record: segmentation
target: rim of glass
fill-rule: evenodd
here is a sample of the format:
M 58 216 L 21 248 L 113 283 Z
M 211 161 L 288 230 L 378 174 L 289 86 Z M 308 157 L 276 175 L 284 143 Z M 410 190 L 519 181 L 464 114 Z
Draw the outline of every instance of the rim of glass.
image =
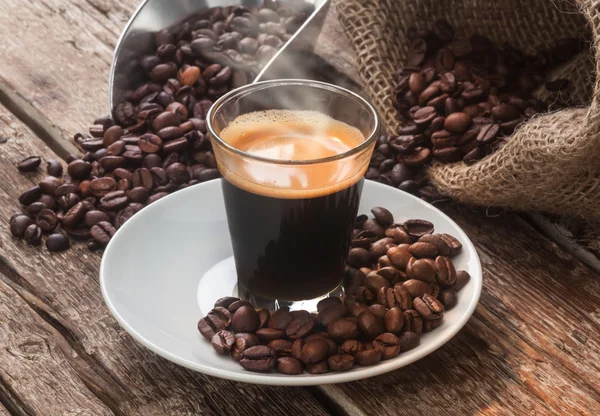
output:
M 380 125 L 379 117 L 373 106 L 367 101 L 359 95 L 342 87 L 331 84 L 318 81 L 295 79 L 281 79 L 277 80 L 260 81 L 240 87 L 229 92 L 218 99 L 209 110 L 206 117 L 208 133 L 223 147 L 236 154 L 257 161 L 285 165 L 307 165 L 325 163 L 343 159 L 353 155 L 359 153 L 369 147 L 372 142 L 376 140 Z M 288 160 L 268 158 L 255 155 L 240 150 L 226 142 L 215 132 L 212 121 L 213 117 L 224 104 L 230 100 L 252 90 L 259 91 L 263 89 L 291 85 L 301 85 L 319 89 L 326 90 L 348 96 L 360 102 L 371 114 L 374 120 L 374 126 L 367 139 L 358 146 L 338 155 L 318 159 L 302 160 Z

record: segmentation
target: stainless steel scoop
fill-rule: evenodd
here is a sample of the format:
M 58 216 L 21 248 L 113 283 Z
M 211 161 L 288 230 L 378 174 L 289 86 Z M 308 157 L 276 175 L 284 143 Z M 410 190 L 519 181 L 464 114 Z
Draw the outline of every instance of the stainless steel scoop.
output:
M 208 8 L 241 5 L 252 7 L 261 5 L 264 0 L 144 0 L 129 20 L 117 43 L 113 57 L 109 80 L 109 106 L 112 111 L 123 98 L 126 91 L 137 88 L 143 76 L 139 62 L 144 56 L 154 53 L 154 33 L 183 21 L 189 17 L 202 12 Z M 314 5 L 314 11 L 292 37 L 264 67 L 254 81 L 281 78 L 307 78 L 302 70 L 302 51 L 312 50 L 320 31 L 329 6 L 329 0 L 285 0 L 289 2 L 300 1 Z

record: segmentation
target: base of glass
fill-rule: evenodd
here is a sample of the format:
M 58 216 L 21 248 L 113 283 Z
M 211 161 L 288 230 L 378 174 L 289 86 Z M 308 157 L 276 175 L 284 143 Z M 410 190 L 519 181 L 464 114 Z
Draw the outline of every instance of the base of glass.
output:
M 333 290 L 318 297 L 304 300 L 293 300 L 293 301 L 269 298 L 267 298 L 251 293 L 239 293 L 239 297 L 248 301 L 253 304 L 256 308 L 261 309 L 265 308 L 274 311 L 286 307 L 291 311 L 298 310 L 306 310 L 309 312 L 317 312 L 317 306 L 318 302 L 328 297 L 342 297 L 344 293 L 343 285 L 341 284 Z

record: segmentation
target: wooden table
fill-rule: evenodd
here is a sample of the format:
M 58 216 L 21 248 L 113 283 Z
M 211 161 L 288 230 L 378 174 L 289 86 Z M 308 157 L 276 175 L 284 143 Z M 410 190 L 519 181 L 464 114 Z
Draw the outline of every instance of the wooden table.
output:
M 0 0 L 0 55 L 0 237 L 0 415 L 281 415 L 368 415 L 572 414 L 600 415 L 600 281 L 596 274 L 534 228 L 527 218 L 510 212 L 489 216 L 484 211 L 448 204 L 442 208 L 466 231 L 478 249 L 484 268 L 484 286 L 480 304 L 468 324 L 454 339 L 433 354 L 401 370 L 359 382 L 303 388 L 266 387 L 230 382 L 189 371 L 157 356 L 136 343 L 112 318 L 103 303 L 98 282 L 98 271 L 101 255 L 78 245 L 65 253 L 53 254 L 12 238 L 8 230 L 9 216 L 19 208 L 16 199 L 21 192 L 42 178 L 43 173 L 19 174 L 14 164 L 32 153 L 47 158 L 64 157 L 75 149 L 70 140 L 75 132 L 85 129 L 96 116 L 107 112 L 107 81 L 112 52 L 120 32 L 138 0 L 37 0 Z M 332 9 L 317 52 L 324 60 L 346 74 L 350 80 L 358 80 L 347 44 Z

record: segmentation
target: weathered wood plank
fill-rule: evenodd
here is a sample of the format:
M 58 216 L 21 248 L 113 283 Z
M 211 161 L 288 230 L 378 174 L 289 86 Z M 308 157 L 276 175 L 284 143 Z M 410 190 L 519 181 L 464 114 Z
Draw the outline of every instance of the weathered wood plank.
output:
M 474 316 L 463 330 L 448 344 L 430 356 L 405 369 L 372 379 L 354 383 L 322 387 L 346 409 L 357 409 L 365 415 L 375 406 L 385 406 L 391 414 L 392 409 L 402 409 L 404 414 L 468 414 L 481 412 L 485 414 L 578 414 L 591 415 L 600 414 L 600 341 L 597 336 L 599 326 L 600 282 L 594 273 L 560 249 L 517 216 L 511 214 L 492 219 L 465 208 L 446 210 L 473 240 L 481 257 L 484 270 L 484 286 L 481 302 Z
M 138 415 L 163 415 L 196 414 L 211 415 L 266 414 L 301 413 L 319 415 L 328 413 L 306 390 L 299 388 L 265 387 L 231 382 L 206 376 L 187 370 L 157 356 L 132 340 L 110 315 L 103 302 L 97 280 L 100 255 L 90 253 L 84 245 L 79 245 L 64 253 L 52 254 L 43 249 L 29 247 L 23 242 L 11 237 L 8 228 L 9 218 L 18 208 L 16 200 L 19 194 L 44 176 L 41 172 L 23 175 L 16 170 L 15 163 L 25 156 L 35 154 L 47 159 L 57 157 L 48 148 L 4 108 L 0 105 L 0 137 L 8 138 L 7 142 L 0 144 L 0 171 L 9 179 L 0 182 L 0 272 L 7 276 L 13 289 L 51 326 L 65 338 L 71 351 L 60 364 L 69 366 L 88 390 L 117 414 Z M 41 362 L 31 361 L 30 366 L 21 369 L 35 374 Z M 46 371 L 55 371 L 54 362 L 48 362 Z M 46 400 L 62 400 L 58 393 Z
M 91 415 L 112 415 L 111 409 L 94 396 L 69 365 L 64 365 L 74 353 L 67 340 L 53 327 L 47 322 L 11 287 L 14 283 L 0 273 L 0 384 L 3 384 L 6 396 L 3 401 L 11 401 L 31 414 L 73 414 L 84 410 Z

